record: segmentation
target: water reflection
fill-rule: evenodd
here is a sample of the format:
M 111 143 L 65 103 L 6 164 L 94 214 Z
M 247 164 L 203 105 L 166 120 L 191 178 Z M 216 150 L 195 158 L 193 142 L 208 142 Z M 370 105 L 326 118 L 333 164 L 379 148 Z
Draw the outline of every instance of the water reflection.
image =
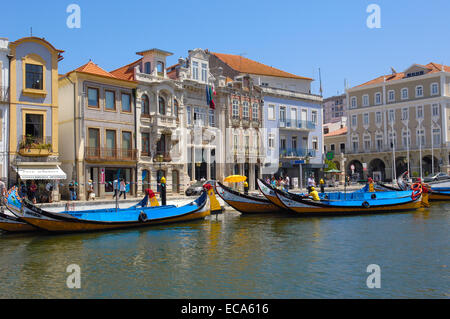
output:
M 269 215 L 243 216 L 233 213 L 201 221 L 172 225 L 163 225 L 142 229 L 82 234 L 54 235 L 31 234 L 27 235 L 0 235 L 0 297 L 27 298 L 325 298 L 402 298 L 445 298 L 449 293 L 449 253 L 448 249 L 449 203 L 414 212 L 376 215 L 312 218 L 282 217 Z M 374 263 L 380 265 L 382 272 L 382 289 L 368 289 L 366 285 L 366 266 Z M 67 274 L 66 269 L 69 264 L 78 264 L 81 268 L 81 289 L 68 289 L 66 285 Z

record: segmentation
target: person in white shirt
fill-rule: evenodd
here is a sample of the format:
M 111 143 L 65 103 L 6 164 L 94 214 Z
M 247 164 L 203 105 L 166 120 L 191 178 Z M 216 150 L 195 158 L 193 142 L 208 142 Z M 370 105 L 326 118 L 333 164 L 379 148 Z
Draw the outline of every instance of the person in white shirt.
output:
M 311 176 L 308 179 L 308 184 L 307 182 L 308 188 L 308 193 L 311 193 L 311 188 L 316 186 L 315 181 L 313 175 L 309 175 Z

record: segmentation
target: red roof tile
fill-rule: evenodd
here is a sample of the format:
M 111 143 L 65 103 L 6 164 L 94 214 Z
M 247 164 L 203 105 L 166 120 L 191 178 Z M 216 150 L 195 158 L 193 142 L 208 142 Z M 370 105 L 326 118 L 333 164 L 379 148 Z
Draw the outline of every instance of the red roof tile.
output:
M 241 73 L 246 73 L 250 74 L 271 76 L 287 78 L 299 79 L 308 80 L 313 80 L 310 78 L 295 75 L 272 67 L 263 64 L 238 55 L 226 54 L 209 52 L 214 55 L 235 70 Z
M 341 128 L 337 130 L 330 132 L 324 135 L 324 137 L 332 137 L 341 135 L 345 135 L 347 132 L 347 127 L 342 127 L 344 128 Z
M 129 64 L 112 71 L 110 73 L 116 77 L 120 79 L 131 81 L 134 81 L 134 69 L 135 65 L 141 62 L 143 58 L 141 58 Z

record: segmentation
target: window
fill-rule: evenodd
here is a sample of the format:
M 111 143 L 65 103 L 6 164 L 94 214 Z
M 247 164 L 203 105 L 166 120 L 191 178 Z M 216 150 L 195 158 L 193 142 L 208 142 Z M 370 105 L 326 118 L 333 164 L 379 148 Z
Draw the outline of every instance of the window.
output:
M 280 136 L 280 150 L 286 151 L 286 137 L 282 136 L 281 138 Z
M 214 127 L 215 125 L 215 114 L 214 110 L 210 109 L 209 110 L 209 126 Z
M 99 106 L 99 90 L 95 88 L 88 88 L 88 106 L 98 108 Z
M 268 146 L 271 150 L 272 149 L 275 147 L 275 138 L 273 134 L 269 134 L 268 142 Z
M 379 111 L 377 111 L 375 116 L 375 120 L 376 124 L 381 124 L 382 122 L 382 113 Z
M 439 93 L 439 87 L 438 83 L 432 83 L 431 86 L 431 95 L 438 95 Z
M 352 109 L 357 108 L 357 99 L 356 97 L 352 97 L 351 100 L 350 108 Z
M 364 145 L 364 149 L 365 151 L 369 151 L 371 148 L 371 136 L 369 135 L 364 135 L 363 140 Z
M 388 93 L 388 101 L 390 102 L 394 102 L 395 100 L 395 91 L 393 90 L 389 90 Z
M 286 122 L 286 108 L 284 107 L 280 107 L 280 120 L 279 120 L 281 128 L 282 127 L 284 127 Z
M 363 124 L 365 125 L 369 125 L 369 113 L 364 113 L 363 116 Z
M 151 62 L 146 62 L 144 65 L 144 71 L 146 74 L 150 74 L 151 72 Z
M 417 106 L 417 118 L 419 119 L 423 119 L 423 106 Z
M 355 134 L 352 138 L 352 147 L 354 152 L 358 152 L 359 148 L 359 137 L 356 135 Z
M 403 88 L 401 91 L 401 99 L 403 100 L 408 99 L 408 90 L 407 88 Z
M 375 102 L 375 105 L 380 105 L 382 103 L 381 100 L 381 93 L 376 93 L 375 96 L 375 100 L 374 98 Z
M 122 111 L 125 112 L 131 112 L 131 95 L 129 94 L 122 93 L 121 97 L 122 99 Z
M 259 118 L 258 105 L 257 103 L 254 103 L 252 107 L 252 120 L 254 121 L 258 121 Z
M 239 135 L 235 134 L 233 136 L 233 146 L 235 151 L 239 150 L 238 149 L 238 136 Z
M 439 115 L 439 104 L 433 104 L 432 107 L 432 116 L 434 117 L 438 117 Z
M 187 106 L 186 108 L 187 118 L 187 123 L 188 125 L 192 124 L 191 106 Z
M 395 111 L 393 110 L 389 110 L 388 113 L 388 117 L 389 123 L 394 123 L 395 121 Z
M 389 131 L 389 144 L 391 149 L 396 147 L 397 145 L 397 139 L 396 132 Z
M 239 102 L 237 100 L 233 100 L 232 105 L 232 118 L 234 119 L 238 119 L 239 117 Z
M 39 142 L 43 142 L 44 132 L 44 115 L 42 114 L 32 114 L 28 113 L 26 114 L 25 115 L 25 137 L 30 137 L 35 139 Z
M 273 105 L 269 105 L 268 108 L 268 119 L 271 120 L 275 120 L 275 106 Z
M 199 68 L 198 62 L 194 61 L 193 60 L 192 73 L 192 77 L 194 80 L 198 80 L 199 78 L 199 72 L 198 68 Z
M 198 107 L 194 107 L 194 124 L 205 125 L 206 125 L 206 109 L 204 108 Z
M 207 82 L 208 79 L 207 74 L 207 65 L 206 63 L 202 63 L 202 71 L 201 75 L 202 79 L 201 77 L 202 82 Z
M 403 108 L 402 111 L 402 120 L 405 121 L 409 119 L 409 109 L 407 108 Z
M 345 143 L 341 143 L 340 146 L 340 151 L 341 153 L 345 153 Z
M 28 89 L 32 89 L 43 90 L 43 66 L 41 65 L 30 64 L 26 64 L 25 70 L 26 74 L 26 88 Z
M 129 150 L 131 150 L 132 146 L 131 136 L 131 132 L 122 132 L 122 149 Z
M 335 149 L 335 144 L 331 144 L 330 147 L 330 151 L 333 151 L 334 153 Z
M 317 111 L 312 111 L 311 116 L 312 118 L 312 122 L 315 124 L 317 124 Z
M 419 85 L 421 86 L 416 86 L 416 97 L 423 97 L 423 86 Z
M 141 137 L 142 145 L 142 156 L 149 156 L 150 154 L 150 134 L 148 133 L 142 133 Z
M 151 114 L 150 113 L 149 101 L 148 96 L 144 94 L 141 99 L 142 106 L 141 104 L 142 110 L 142 114 L 147 115 Z
M 93 148 L 96 149 L 99 147 L 100 143 L 100 133 L 99 129 L 95 128 L 91 128 L 89 129 L 88 130 L 88 134 L 89 138 L 88 143 L 89 148 Z
M 166 115 L 166 107 L 164 98 L 160 96 L 158 100 L 159 112 L 160 115 Z
M 440 146 L 441 142 L 441 133 L 440 128 L 433 128 L 432 133 L 433 131 L 433 146 Z
M 357 115 L 352 115 L 351 119 L 351 123 L 352 127 L 357 127 Z
M 291 141 L 292 149 L 295 150 L 297 149 L 297 136 L 292 136 Z
M 157 71 L 159 76 L 163 76 L 164 74 L 164 63 L 160 61 L 158 61 L 157 64 Z
M 116 110 L 115 101 L 115 92 L 113 91 L 107 91 L 109 90 L 105 91 L 105 109 L 108 110 Z
M 318 138 L 317 137 L 313 137 L 312 140 L 312 148 L 317 151 L 319 148 Z
M 369 106 L 369 97 L 368 95 L 364 95 L 363 98 L 363 106 Z
M 249 119 L 249 103 L 245 101 L 244 103 L 243 101 L 243 118 L 247 120 Z
M 174 99 L 173 101 L 174 105 L 174 114 L 173 114 L 176 118 L 178 121 L 179 117 L 179 106 L 178 101 Z
M 410 147 L 411 145 L 411 134 L 409 129 L 403 129 L 402 132 L 402 141 L 403 147 Z
M 381 134 L 376 134 L 375 136 L 376 150 L 378 151 L 382 151 L 383 147 L 383 135 Z
M 106 130 L 106 147 L 109 151 L 110 150 L 116 149 L 116 131 L 114 130 Z
M 425 132 L 423 128 L 418 128 L 416 134 L 417 138 L 416 142 L 418 147 L 419 146 L 421 147 L 423 146 L 427 143 L 426 142 Z

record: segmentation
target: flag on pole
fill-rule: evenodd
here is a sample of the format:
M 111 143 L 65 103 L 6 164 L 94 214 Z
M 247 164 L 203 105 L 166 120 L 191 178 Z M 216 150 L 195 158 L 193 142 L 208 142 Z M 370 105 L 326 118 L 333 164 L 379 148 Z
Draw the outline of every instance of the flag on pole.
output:
M 209 91 L 210 101 L 209 105 L 211 109 L 215 109 L 215 104 L 213 98 L 213 90 L 209 85 Z

